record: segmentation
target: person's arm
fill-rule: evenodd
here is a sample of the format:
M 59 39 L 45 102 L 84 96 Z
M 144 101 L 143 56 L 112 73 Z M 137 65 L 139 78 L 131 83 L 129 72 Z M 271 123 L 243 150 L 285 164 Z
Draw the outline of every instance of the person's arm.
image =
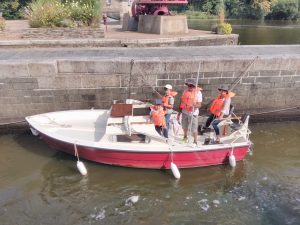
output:
M 168 99 L 168 103 L 167 103 L 163 105 L 164 107 L 165 108 L 172 109 L 174 104 L 174 99 L 175 98 L 171 97 Z
M 230 106 L 231 100 L 232 99 L 229 98 L 225 99 L 224 104 L 220 113 L 221 113 L 219 117 L 217 118 L 222 120 L 224 117 L 224 115 L 228 115 L 230 110 Z
M 199 91 L 197 95 L 197 102 L 195 102 L 193 106 L 195 107 L 193 108 L 201 108 L 202 104 L 202 93 Z

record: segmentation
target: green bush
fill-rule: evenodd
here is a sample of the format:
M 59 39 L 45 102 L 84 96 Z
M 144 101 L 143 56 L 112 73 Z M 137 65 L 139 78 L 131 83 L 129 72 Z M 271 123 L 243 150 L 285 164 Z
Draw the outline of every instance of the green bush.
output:
M 4 31 L 6 27 L 6 23 L 4 18 L 0 16 L 0 31 Z
M 25 10 L 25 16 L 29 19 L 29 23 L 31 27 L 67 27 L 90 26 L 95 26 L 99 24 L 100 9 L 99 0 L 77 0 L 69 1 L 67 0 L 63 2 L 60 0 L 34 0 Z
M 216 19 L 217 17 L 206 12 L 194 11 L 186 11 L 183 13 L 181 14 L 187 15 L 187 18 L 190 19 Z
M 71 2 L 66 1 L 65 4 L 65 8 L 66 6 L 68 13 L 69 11 L 70 18 L 76 22 L 78 26 L 87 26 L 98 25 L 100 13 L 99 14 L 100 9 L 99 5 L 96 3 L 97 1 L 92 0 L 86 1 L 88 0 L 81 0 L 79 1 L 69 1 Z
M 223 34 L 228 35 L 232 33 L 232 28 L 231 24 L 227 23 L 222 23 L 212 26 L 212 32 L 219 34 Z
M 30 26 L 35 28 L 42 27 L 55 27 L 60 26 L 62 21 L 68 16 L 68 14 L 63 4 L 58 0 L 34 0 L 25 10 L 25 15 L 29 21 Z

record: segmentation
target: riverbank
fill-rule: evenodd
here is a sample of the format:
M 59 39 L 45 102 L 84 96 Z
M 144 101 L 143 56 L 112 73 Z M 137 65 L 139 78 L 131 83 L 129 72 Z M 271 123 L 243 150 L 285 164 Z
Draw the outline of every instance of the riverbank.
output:
M 0 35 L 0 47 L 21 48 L 44 47 L 54 48 L 67 47 L 75 48 L 76 47 L 166 47 L 195 46 L 227 45 L 236 45 L 238 41 L 238 35 L 234 34 L 228 35 L 222 35 L 214 34 L 209 31 L 196 30 L 190 29 L 188 34 L 163 35 L 142 33 L 127 31 L 122 31 L 121 25 L 108 25 L 107 30 L 103 30 L 103 38 L 85 38 L 84 37 L 79 28 L 78 38 L 69 38 L 58 35 L 55 37 L 50 38 L 44 35 L 37 33 L 36 36 L 31 36 L 37 31 L 32 31 L 33 29 L 29 28 L 26 19 L 25 21 L 19 20 L 21 21 L 7 21 L 7 31 L 1 34 Z M 59 28 L 54 31 L 59 33 Z M 60 32 L 66 32 L 62 28 Z M 51 32 L 47 30 L 46 32 Z

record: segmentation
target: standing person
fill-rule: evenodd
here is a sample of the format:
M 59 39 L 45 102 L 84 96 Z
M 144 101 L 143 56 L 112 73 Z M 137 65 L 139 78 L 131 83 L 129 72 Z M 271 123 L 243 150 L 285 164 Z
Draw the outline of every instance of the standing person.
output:
M 166 138 L 168 138 L 168 134 L 170 119 L 172 112 L 173 114 L 174 100 L 174 96 L 176 96 L 178 92 L 172 91 L 172 86 L 170 84 L 166 84 L 164 88 L 165 92 L 165 95 L 161 98 L 163 105 L 164 110 L 166 114 L 165 113 L 166 127 Z
M 168 138 L 167 133 L 166 125 L 165 112 L 162 105 L 162 101 L 160 99 L 156 99 L 155 101 L 155 105 L 154 105 L 150 107 L 151 111 L 150 116 L 154 124 L 155 128 L 155 129 L 158 133 L 166 138 Z
M 182 126 L 184 133 L 183 141 L 185 142 L 187 141 L 187 137 L 188 129 L 191 129 L 192 135 L 194 140 L 194 144 L 197 144 L 198 125 L 198 121 L 199 109 L 202 104 L 202 96 L 201 89 L 197 87 L 198 85 L 194 79 L 188 79 L 185 84 L 188 88 L 183 92 L 182 96 L 178 115 L 178 120 L 180 116 L 182 113 Z
M 102 17 L 104 26 L 105 26 L 105 30 L 107 31 L 107 15 L 105 12 Z
M 220 143 L 220 133 L 218 125 L 223 119 L 224 116 L 228 116 L 230 112 L 231 96 L 230 98 L 229 91 L 229 87 L 226 85 L 222 85 L 217 89 L 219 90 L 219 94 L 214 100 L 210 108 L 211 115 L 209 117 L 206 122 L 205 127 L 206 128 L 208 128 L 211 123 L 215 131 L 217 137 L 216 139 L 216 143 Z

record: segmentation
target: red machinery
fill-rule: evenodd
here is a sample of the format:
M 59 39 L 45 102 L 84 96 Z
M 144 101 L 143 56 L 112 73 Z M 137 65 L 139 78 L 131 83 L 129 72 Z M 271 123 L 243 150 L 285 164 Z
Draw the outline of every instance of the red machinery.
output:
M 134 0 L 131 8 L 132 14 L 137 20 L 139 15 L 170 15 L 170 13 L 168 9 L 168 5 L 186 5 L 188 4 L 188 0 Z

